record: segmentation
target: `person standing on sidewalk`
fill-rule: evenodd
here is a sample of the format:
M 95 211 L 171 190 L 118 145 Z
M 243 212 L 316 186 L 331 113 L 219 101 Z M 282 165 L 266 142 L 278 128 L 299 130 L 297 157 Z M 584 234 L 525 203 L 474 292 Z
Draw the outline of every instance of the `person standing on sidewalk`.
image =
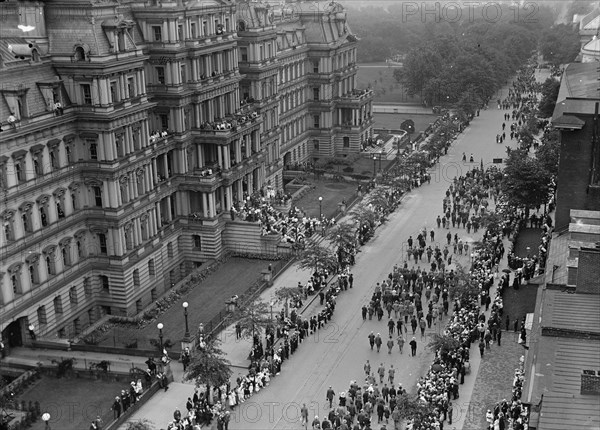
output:
M 411 356 L 416 356 L 417 346 L 417 342 L 415 337 L 413 337 L 411 341 L 409 343 L 411 347 Z
M 390 335 L 388 340 L 387 343 L 388 350 L 388 354 L 390 354 L 392 353 L 392 349 L 394 345 L 394 342 L 391 335 Z
M 502 330 L 498 330 L 496 337 L 496 339 L 499 347 L 500 345 L 501 347 L 501 342 Z
M 482 340 L 480 340 L 479 345 L 480 354 L 483 359 L 485 348 L 485 342 Z

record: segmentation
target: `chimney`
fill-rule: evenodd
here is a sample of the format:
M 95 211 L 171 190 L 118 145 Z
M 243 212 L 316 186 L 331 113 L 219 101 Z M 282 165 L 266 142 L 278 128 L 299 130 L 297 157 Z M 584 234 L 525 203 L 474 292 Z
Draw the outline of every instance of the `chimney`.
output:
M 581 377 L 581 385 L 580 394 L 585 395 L 600 395 L 600 371 L 597 372 L 593 370 L 583 370 Z

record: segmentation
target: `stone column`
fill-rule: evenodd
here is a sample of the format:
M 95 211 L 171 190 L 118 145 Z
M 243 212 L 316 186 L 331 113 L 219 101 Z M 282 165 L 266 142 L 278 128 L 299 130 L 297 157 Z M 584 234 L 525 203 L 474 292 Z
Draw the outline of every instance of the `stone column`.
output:
M 209 208 L 208 204 L 207 193 L 202 192 L 202 205 L 203 217 L 205 217 L 205 218 L 209 216 Z
M 163 164 L 163 170 L 165 177 L 166 178 L 170 178 L 169 170 L 168 165 L 168 154 L 170 153 L 165 153 L 162 158 Z
M 155 157 L 153 158 L 152 159 L 152 164 L 151 175 L 153 184 L 152 189 L 154 189 L 158 183 L 157 164 L 157 158 Z
M 157 230 L 161 228 L 162 226 L 162 213 L 160 202 L 156 202 L 155 205 L 156 216 L 157 224 Z

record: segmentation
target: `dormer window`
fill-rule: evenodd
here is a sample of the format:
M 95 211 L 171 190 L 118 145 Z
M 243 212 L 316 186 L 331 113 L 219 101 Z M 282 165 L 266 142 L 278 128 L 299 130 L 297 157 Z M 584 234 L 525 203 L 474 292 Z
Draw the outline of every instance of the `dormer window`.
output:
M 80 46 L 75 49 L 74 57 L 75 61 L 84 61 L 85 59 L 85 52 L 83 48 L 83 47 Z

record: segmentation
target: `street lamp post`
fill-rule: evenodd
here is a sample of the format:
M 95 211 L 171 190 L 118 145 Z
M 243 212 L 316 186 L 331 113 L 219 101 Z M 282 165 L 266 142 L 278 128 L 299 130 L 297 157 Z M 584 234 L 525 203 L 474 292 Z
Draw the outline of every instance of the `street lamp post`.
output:
M 385 149 L 383 148 L 382 147 L 381 152 L 379 159 L 379 170 L 382 171 L 382 158 L 384 157 L 385 153 Z
M 189 329 L 188 316 L 188 309 L 189 303 L 185 301 L 182 305 L 184 309 L 185 331 L 183 339 L 181 341 L 181 347 L 183 352 L 186 348 L 192 349 L 193 343 L 195 343 L 195 340 L 192 340 Z
M 375 155 L 373 155 L 373 178 L 377 177 L 376 176 L 376 166 L 377 156 Z
M 188 313 L 187 309 L 189 305 L 188 302 L 184 302 L 182 305 L 184 309 L 185 329 L 185 331 L 184 338 L 188 338 L 190 337 L 188 321 Z
M 44 412 L 46 413 L 42 414 L 42 421 L 44 421 L 45 425 L 44 429 L 47 430 L 51 430 L 50 428 L 49 421 L 51 417 L 49 413 L 48 412 Z
M 318 198 L 319 202 L 319 219 L 321 219 L 323 218 L 322 205 L 323 197 L 321 196 Z
M 162 356 L 164 348 L 163 347 L 163 334 L 162 330 L 164 326 L 162 323 L 158 323 L 157 326 L 157 327 L 159 331 L 159 337 L 160 353 Z

